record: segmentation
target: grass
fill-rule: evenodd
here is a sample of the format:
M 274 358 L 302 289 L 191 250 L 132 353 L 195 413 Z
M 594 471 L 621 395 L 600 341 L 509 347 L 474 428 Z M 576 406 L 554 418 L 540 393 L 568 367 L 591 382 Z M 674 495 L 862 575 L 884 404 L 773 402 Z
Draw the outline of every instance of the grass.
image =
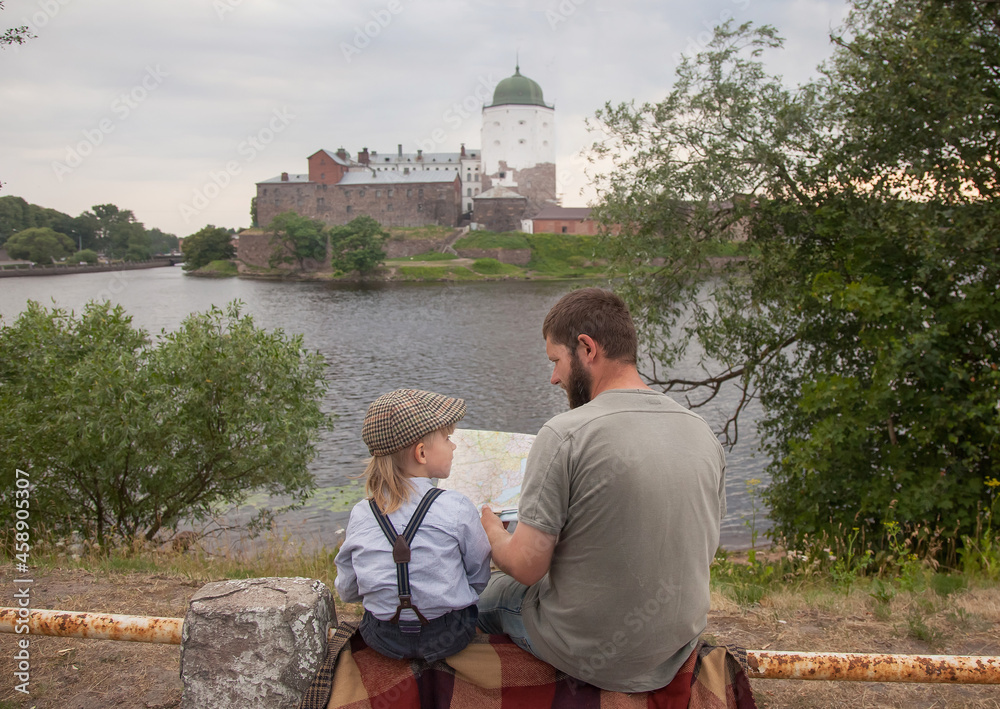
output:
M 520 249 L 531 248 L 528 239 L 529 235 L 519 232 L 505 232 L 501 233 L 486 231 L 475 231 L 460 239 L 454 245 L 454 249 Z
M 136 544 L 131 547 L 120 546 L 103 550 L 88 546 L 78 559 L 67 555 L 57 546 L 44 543 L 32 549 L 31 564 L 42 570 L 81 568 L 97 575 L 148 574 L 164 574 L 202 583 L 221 578 L 233 579 L 284 576 L 304 576 L 321 580 L 332 589 L 336 573 L 334 560 L 337 549 L 308 547 L 301 538 L 288 533 L 280 535 L 272 531 L 257 539 L 240 538 L 219 549 L 210 539 L 192 545 L 188 551 L 173 550 L 169 545 Z M 12 560 L 4 553 L 4 563 Z
M 457 255 L 451 253 L 433 252 L 424 252 L 424 253 L 410 257 L 403 257 L 395 259 L 387 259 L 387 262 L 427 261 L 440 261 L 453 260 L 459 258 Z
M 454 232 L 454 227 L 435 225 L 427 225 L 420 227 L 390 227 L 386 229 L 389 232 L 391 240 L 439 239 L 443 238 Z
M 446 266 L 442 267 L 428 266 L 400 266 L 398 270 L 403 280 L 456 280 L 461 281 L 482 279 L 482 276 L 463 266 Z
M 555 234 L 532 234 L 524 235 L 532 251 L 532 256 L 527 268 L 549 276 L 562 277 L 593 277 L 603 275 L 607 270 L 599 246 L 598 237 L 590 236 L 570 236 Z
M 475 272 L 486 275 L 511 275 L 523 273 L 522 269 L 514 265 L 502 263 L 496 259 L 490 258 L 481 258 L 474 261 L 471 268 Z
M 227 260 L 215 260 L 197 270 L 198 273 L 206 274 L 210 274 L 218 276 L 235 276 L 239 274 L 235 262 Z

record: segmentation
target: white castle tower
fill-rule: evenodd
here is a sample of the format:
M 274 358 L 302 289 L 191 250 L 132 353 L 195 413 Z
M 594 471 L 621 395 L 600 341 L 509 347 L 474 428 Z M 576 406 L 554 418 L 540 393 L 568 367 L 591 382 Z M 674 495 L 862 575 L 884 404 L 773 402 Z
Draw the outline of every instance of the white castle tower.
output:
M 542 90 L 538 83 L 520 74 L 517 65 L 514 75 L 500 81 L 495 88 L 492 103 L 483 107 L 481 138 L 481 151 L 484 179 L 483 190 L 499 186 L 510 188 L 528 199 L 528 213 L 536 212 L 548 203 L 554 203 L 556 198 L 556 184 L 554 107 L 545 104 Z

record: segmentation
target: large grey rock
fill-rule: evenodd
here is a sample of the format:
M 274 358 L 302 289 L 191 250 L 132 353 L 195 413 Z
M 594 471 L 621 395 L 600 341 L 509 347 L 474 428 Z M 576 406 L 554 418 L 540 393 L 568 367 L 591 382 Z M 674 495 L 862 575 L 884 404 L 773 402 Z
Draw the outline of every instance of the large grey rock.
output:
M 303 693 L 315 676 L 325 656 L 328 628 L 337 622 L 332 594 L 322 582 L 303 578 L 259 578 L 210 583 L 199 590 L 191 600 L 182 631 L 181 676 L 184 686 L 181 709 L 227 709 L 231 707 L 281 709 L 298 707 Z

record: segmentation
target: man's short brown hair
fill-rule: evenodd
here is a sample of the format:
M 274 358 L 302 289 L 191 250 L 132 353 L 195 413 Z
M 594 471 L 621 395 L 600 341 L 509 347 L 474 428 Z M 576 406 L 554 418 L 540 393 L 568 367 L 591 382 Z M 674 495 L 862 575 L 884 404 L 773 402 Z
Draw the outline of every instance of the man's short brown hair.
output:
M 602 347 L 604 353 L 609 359 L 635 365 L 637 361 L 637 337 L 635 328 L 627 306 L 617 294 L 600 288 L 585 288 L 573 291 L 562 297 L 546 316 L 543 325 L 543 336 L 556 344 L 566 346 L 573 352 L 577 348 L 579 335 L 586 334 Z

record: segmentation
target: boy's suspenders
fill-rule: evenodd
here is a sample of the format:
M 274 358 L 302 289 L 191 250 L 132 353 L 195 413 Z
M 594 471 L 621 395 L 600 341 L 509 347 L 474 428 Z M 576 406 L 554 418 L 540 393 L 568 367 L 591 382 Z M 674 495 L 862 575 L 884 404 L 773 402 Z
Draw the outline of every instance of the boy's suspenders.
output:
M 435 488 L 430 490 L 424 495 L 406 526 L 402 535 L 398 534 L 388 516 L 381 512 L 374 500 L 369 500 L 370 507 L 380 527 L 393 548 L 393 560 L 396 564 L 399 604 L 393 617 L 390 622 L 398 625 L 401 611 L 405 608 L 413 610 L 417 616 L 422 626 L 430 623 L 411 602 L 408 567 L 410 559 L 410 546 L 419 527 L 435 499 L 445 491 Z

